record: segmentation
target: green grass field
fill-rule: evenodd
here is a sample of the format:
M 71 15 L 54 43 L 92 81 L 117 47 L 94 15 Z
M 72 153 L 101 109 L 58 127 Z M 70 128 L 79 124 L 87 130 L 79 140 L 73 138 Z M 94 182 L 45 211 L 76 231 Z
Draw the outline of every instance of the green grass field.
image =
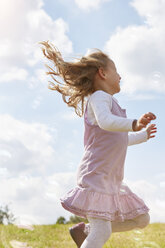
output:
M 68 228 L 74 224 L 55 224 L 53 225 L 34 225 L 34 230 L 30 230 L 23 228 L 19 228 L 13 225 L 0 225 L 0 248 L 26 248 L 24 247 L 33 248 L 76 248 L 76 246 L 69 235 Z M 112 233 L 110 238 L 108 242 L 104 246 L 104 248 L 165 248 L 165 224 L 159 223 L 155 223 L 153 224 L 149 224 L 146 228 L 142 229 L 135 229 L 131 231 L 124 232 Z

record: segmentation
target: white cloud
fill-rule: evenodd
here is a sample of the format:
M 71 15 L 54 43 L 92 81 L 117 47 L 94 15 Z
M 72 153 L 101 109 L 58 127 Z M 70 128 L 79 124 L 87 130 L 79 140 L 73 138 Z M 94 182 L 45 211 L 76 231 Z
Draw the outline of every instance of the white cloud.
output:
M 28 87 L 33 90 L 36 88 L 37 88 L 42 85 L 43 87 L 44 85 L 44 89 L 45 91 L 45 86 L 48 86 L 48 76 L 46 74 L 46 70 L 42 69 L 35 69 L 33 73 L 34 74 L 30 76 L 27 81 L 28 83 Z
M 75 0 L 76 5 L 81 9 L 86 10 L 84 11 L 88 11 L 92 9 L 97 9 L 105 2 L 112 1 L 110 0 Z
M 43 6 L 43 1 L 41 0 L 28 1 L 24 0 L 23 1 L 19 0 L 14 2 L 11 0 L 7 0 L 1 4 L 0 13 L 0 27 L 1 31 L 0 36 L 0 51 L 1 65 L 0 69 L 1 77 L 1 82 L 5 82 L 20 79 L 24 80 L 27 75 L 27 70 L 32 66 L 34 67 L 39 61 L 42 62 L 43 56 L 38 42 L 45 40 L 49 40 L 55 44 L 64 54 L 68 54 L 72 52 L 72 43 L 66 34 L 69 29 L 67 23 L 61 18 L 54 20 L 44 11 Z
M 136 9 L 139 15 L 146 18 L 146 23 L 147 23 L 152 26 L 154 26 L 159 29 L 160 24 L 161 23 L 159 22 L 164 20 L 164 15 L 165 1 L 163 0 L 150 0 L 152 1 L 144 0 L 133 0 L 130 4 Z
M 136 25 L 123 28 L 118 27 L 115 32 L 105 44 L 105 51 L 107 51 L 116 64 L 118 71 L 122 78 L 122 91 L 125 93 L 132 94 L 136 92 L 142 93 L 149 92 L 160 93 L 165 92 L 165 74 L 164 70 L 165 64 L 165 53 L 164 49 L 165 37 L 165 30 L 164 26 L 165 18 L 163 11 L 165 5 L 164 1 L 154 1 L 156 0 L 147 1 L 135 0 L 131 2 L 133 7 L 137 10 L 139 14 L 145 18 L 145 22 L 143 25 L 137 26 Z
M 75 147 L 73 143 L 65 141 L 65 143 L 62 147 L 62 151 L 58 150 L 59 141 L 57 135 L 57 130 L 44 124 L 35 122 L 29 123 L 26 121 L 18 120 L 11 116 L 6 114 L 7 115 L 0 115 L 0 191 L 1 205 L 11 205 L 10 209 L 17 218 L 18 224 L 30 224 L 55 223 L 58 217 L 62 215 L 68 218 L 71 214 L 64 210 L 61 205 L 59 199 L 61 195 L 67 192 L 68 188 L 75 186 L 76 180 L 76 174 L 71 172 L 65 173 L 54 173 L 58 170 L 62 170 L 64 164 L 65 169 L 74 169 L 74 155 Z M 73 130 L 73 137 L 77 137 L 77 130 Z M 65 157 L 59 156 L 63 152 L 65 153 Z
M 54 224 L 59 216 L 62 215 L 68 219 L 71 214 L 62 208 L 60 201 L 60 197 L 67 192 L 69 188 L 75 187 L 76 177 L 75 173 L 55 173 L 50 176 L 46 177 L 42 177 L 38 176 L 37 177 L 25 176 L 19 176 L 0 180 L 0 187 L 1 205 L 8 205 L 11 211 L 17 219 L 14 224 L 49 224 Z
M 56 141 L 57 137 L 57 130 L 47 127 L 45 124 L 37 123 L 26 123 L 28 122 L 18 120 L 9 115 L 0 115 L 0 145 L 1 151 L 0 156 L 1 158 L 0 163 L 2 168 L 5 170 L 0 172 L 9 174 L 11 176 L 15 176 L 22 173 L 33 174 L 37 172 L 40 174 L 44 174 L 47 165 L 47 171 L 51 163 L 55 165 L 54 161 L 58 161 L 58 156 L 56 151 L 54 150 L 53 145 Z
M 9 68 L 8 71 L 9 72 L 6 72 L 3 74 L 2 75 L 0 78 L 0 82 L 8 82 L 18 80 L 26 80 L 28 75 L 28 71 L 22 68 L 12 67 L 13 68 Z
M 74 129 L 72 134 L 72 139 L 71 141 L 65 138 L 65 142 L 62 142 L 61 138 L 63 135 L 62 131 L 58 127 L 58 123 L 56 123 L 56 119 L 49 125 L 37 122 L 33 122 L 29 123 L 23 120 L 18 120 L 10 115 L 0 115 L 0 177 L 5 178 L 16 177 L 20 175 L 33 175 L 43 176 L 50 175 L 55 172 L 66 170 L 73 171 L 77 163 L 77 156 L 75 153 L 75 149 L 77 149 L 75 140 L 78 139 L 78 133 L 76 134 Z M 65 156 L 61 156 L 59 155 L 65 153 Z M 39 97 L 39 101 L 41 100 Z
M 40 105 L 42 100 L 42 97 L 41 96 L 37 96 L 34 100 L 32 106 L 33 109 L 37 109 Z

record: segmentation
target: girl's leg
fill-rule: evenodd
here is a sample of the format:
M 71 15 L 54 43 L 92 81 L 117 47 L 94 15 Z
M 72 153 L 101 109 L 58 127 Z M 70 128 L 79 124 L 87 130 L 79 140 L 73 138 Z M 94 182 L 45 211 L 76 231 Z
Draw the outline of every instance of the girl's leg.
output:
M 112 232 L 121 232 L 128 231 L 139 228 L 144 228 L 148 225 L 150 221 L 150 217 L 148 213 L 140 215 L 139 216 L 133 219 L 127 220 L 126 220 L 123 222 L 111 222 Z M 86 224 L 85 223 L 85 227 L 84 231 L 86 235 L 88 235 L 90 230 L 90 223 Z
M 150 221 L 150 217 L 148 213 L 140 215 L 139 216 L 131 220 L 126 220 L 123 222 L 111 222 L 112 228 L 112 232 L 120 232 L 127 231 L 138 228 L 144 228 L 148 225 Z
M 126 220 L 123 222 L 111 222 L 110 221 L 111 225 L 107 223 L 111 228 L 111 232 L 120 232 L 129 231 L 133 229 L 140 228 L 144 228 L 149 224 L 150 218 L 149 214 L 147 213 L 145 214 L 139 215 L 139 216 L 131 220 Z M 83 223 L 83 222 L 78 224 L 80 225 L 81 223 L 81 227 L 77 225 L 71 228 L 70 232 L 73 239 L 77 245 L 77 247 L 82 248 L 91 247 L 89 248 L 97 247 L 94 242 L 91 242 L 95 245 L 93 247 L 91 243 L 90 246 L 87 246 L 89 241 L 88 240 L 84 241 L 89 235 L 91 227 L 91 221 L 90 220 L 88 224 Z M 103 228 L 99 226 L 98 231 L 98 236 L 96 237 L 100 237 L 99 234 L 101 234 L 103 229 Z M 106 221 L 104 220 L 100 220 L 101 223 L 101 221 L 106 223 Z M 80 246 L 82 245 L 82 242 L 84 246 Z
M 90 231 L 87 237 L 82 244 L 80 248 L 102 248 L 103 246 L 109 238 L 111 234 L 112 231 L 111 222 L 107 220 L 100 219 L 88 217 L 88 219 L 90 226 Z

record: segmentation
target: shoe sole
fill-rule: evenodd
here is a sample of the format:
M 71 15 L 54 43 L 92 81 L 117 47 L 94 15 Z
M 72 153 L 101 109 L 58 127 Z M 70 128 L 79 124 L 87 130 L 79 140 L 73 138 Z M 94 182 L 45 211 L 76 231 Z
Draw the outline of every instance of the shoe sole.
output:
M 80 248 L 83 242 L 87 236 L 87 235 L 83 234 L 85 233 L 82 234 L 84 235 L 80 234 L 79 239 L 75 239 L 76 235 L 73 229 L 71 228 L 69 228 L 69 231 L 72 238 L 76 244 L 78 248 Z
M 69 231 L 72 238 L 76 244 L 78 248 L 79 248 L 79 247 L 74 237 L 72 228 L 69 228 Z

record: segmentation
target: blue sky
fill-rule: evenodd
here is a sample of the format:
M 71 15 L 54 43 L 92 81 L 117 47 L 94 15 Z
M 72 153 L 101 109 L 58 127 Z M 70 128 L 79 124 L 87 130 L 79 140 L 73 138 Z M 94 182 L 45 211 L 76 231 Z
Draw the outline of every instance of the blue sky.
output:
M 58 93 L 47 88 L 49 78 L 45 75 L 46 68 L 43 66 L 46 61 L 41 52 L 38 42 L 44 40 L 49 40 L 57 46 L 66 60 L 86 54 L 89 49 L 98 48 L 108 53 L 115 63 L 122 78 L 121 83 L 122 89 L 120 93 L 115 95 L 121 106 L 127 109 L 127 116 L 131 118 L 139 118 L 144 112 L 152 111 L 157 117 L 156 123 L 158 130 L 156 137 L 146 143 L 130 147 L 129 146 L 125 166 L 125 181 L 132 190 L 145 201 L 150 210 L 151 222 L 165 222 L 165 216 L 164 212 L 165 202 L 164 198 L 165 192 L 164 145 L 164 125 L 165 119 L 164 115 L 165 75 L 164 71 L 165 63 L 164 41 L 165 33 L 163 24 L 165 20 L 162 10 L 165 6 L 165 1 L 147 0 L 132 0 L 128 1 L 118 0 L 68 0 L 46 1 L 39 0 L 19 1 L 13 2 L 8 0 L 0 4 L 0 25 L 1 29 L 0 40 L 0 71 L 1 75 L 0 82 L 0 162 L 0 205 L 9 204 L 11 210 L 18 218 L 20 223 L 54 223 L 59 216 L 63 215 L 68 219 L 71 213 L 63 209 L 59 201 L 60 197 L 76 185 L 76 171 L 83 152 L 83 118 L 77 117 L 73 109 L 68 108 Z

